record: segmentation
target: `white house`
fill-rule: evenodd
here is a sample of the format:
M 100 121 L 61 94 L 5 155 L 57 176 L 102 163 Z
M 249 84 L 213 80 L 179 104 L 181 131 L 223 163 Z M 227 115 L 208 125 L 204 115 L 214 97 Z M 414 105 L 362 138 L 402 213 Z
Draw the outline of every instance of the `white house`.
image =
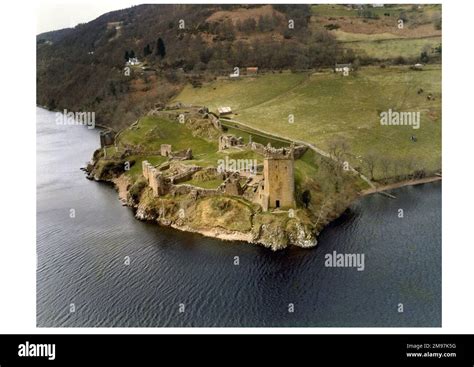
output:
M 139 60 L 137 60 L 139 59 L 135 57 L 133 58 L 129 58 L 129 59 L 126 64 L 129 65 L 133 66 L 136 65 L 140 64 Z
M 232 111 L 231 107 L 225 106 L 221 106 L 223 107 L 218 107 L 218 112 L 220 116 L 230 114 L 232 113 Z
M 335 72 L 348 72 L 353 70 L 352 65 L 351 63 L 345 64 L 337 64 L 336 62 L 334 69 Z

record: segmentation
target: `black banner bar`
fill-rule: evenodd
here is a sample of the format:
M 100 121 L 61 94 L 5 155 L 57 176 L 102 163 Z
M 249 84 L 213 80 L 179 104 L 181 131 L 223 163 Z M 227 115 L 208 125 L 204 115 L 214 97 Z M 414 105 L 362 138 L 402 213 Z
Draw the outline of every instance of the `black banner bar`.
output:
M 474 339 L 472 335 L 105 335 L 101 334 L 87 335 L 0 335 L 0 367 L 21 366 L 62 366 L 82 364 L 88 366 L 103 364 L 108 366 L 112 364 L 138 366 L 188 362 L 193 363 L 220 360 L 223 364 L 256 362 L 260 360 L 267 365 L 273 361 L 294 363 L 305 360 L 317 365 L 359 365 L 363 363 L 393 364 L 403 366 L 474 366 Z

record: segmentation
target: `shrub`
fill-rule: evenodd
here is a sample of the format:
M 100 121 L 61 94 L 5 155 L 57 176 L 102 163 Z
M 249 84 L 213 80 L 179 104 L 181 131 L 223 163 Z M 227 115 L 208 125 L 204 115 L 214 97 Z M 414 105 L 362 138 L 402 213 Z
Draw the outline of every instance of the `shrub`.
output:
M 143 191 L 147 185 L 147 183 L 144 177 L 140 177 L 131 187 L 129 191 L 130 198 L 136 203 L 139 199 Z

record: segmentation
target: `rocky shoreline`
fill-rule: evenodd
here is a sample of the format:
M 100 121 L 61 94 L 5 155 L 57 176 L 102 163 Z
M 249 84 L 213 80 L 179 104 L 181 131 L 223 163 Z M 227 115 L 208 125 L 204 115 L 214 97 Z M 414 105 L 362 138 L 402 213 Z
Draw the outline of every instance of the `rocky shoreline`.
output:
M 408 180 L 398 182 L 390 184 L 379 186 L 362 191 L 360 194 L 361 198 L 363 196 L 370 195 L 376 193 L 382 193 L 389 190 L 392 190 L 408 186 L 412 186 L 439 181 L 443 180 L 441 176 L 435 175 L 437 176 L 424 177 L 424 178 Z
M 198 233 L 204 236 L 226 241 L 240 241 L 248 243 L 261 245 L 274 251 L 284 249 L 291 245 L 303 248 L 311 248 L 317 245 L 317 236 L 322 229 L 337 216 L 318 218 L 318 227 L 310 218 L 306 209 L 295 209 L 291 217 L 287 211 L 275 211 L 267 214 L 259 208 L 254 207 L 250 209 L 234 198 L 223 195 L 219 197 L 196 199 L 187 194 L 163 198 L 154 198 L 149 186 L 141 188 L 138 194 L 130 194 L 136 185 L 123 172 L 117 173 L 113 168 L 109 171 L 97 170 L 98 161 L 93 157 L 92 161 L 83 169 L 87 174 L 88 179 L 113 185 L 123 206 L 127 206 L 133 210 L 136 219 L 155 223 L 159 225 L 186 232 Z M 359 197 L 405 186 L 421 184 L 441 180 L 440 175 L 421 179 L 404 181 L 359 192 Z M 231 218 L 230 222 L 219 223 L 219 219 L 225 216 L 230 212 Z M 216 206 L 223 205 L 222 210 L 211 207 L 215 204 L 209 200 L 220 200 Z M 240 214 L 247 210 L 246 214 L 235 220 L 232 214 Z M 182 208 L 186 208 L 187 215 L 181 216 Z M 236 230 L 235 224 L 240 225 L 244 230 Z
M 144 190 L 139 200 L 135 200 L 130 196 L 131 183 L 124 173 L 110 178 L 98 176 L 94 171 L 95 163 L 93 162 L 83 169 L 88 174 L 87 178 L 95 181 L 113 185 L 123 206 L 127 206 L 133 210 L 136 219 L 155 223 L 159 225 L 186 232 L 197 233 L 204 236 L 226 241 L 240 241 L 252 244 L 261 245 L 274 251 L 284 249 L 291 245 L 303 248 L 311 248 L 317 245 L 317 233 L 315 228 L 308 222 L 303 215 L 301 219 L 298 215 L 291 218 L 283 218 L 282 214 L 273 216 L 259 212 L 253 213 L 251 226 L 245 231 L 232 230 L 218 225 L 200 225 L 199 221 L 189 220 L 180 216 L 179 210 L 176 210 L 176 201 L 169 199 L 150 199 L 152 195 Z M 198 210 L 199 205 L 207 198 L 188 205 L 187 211 L 194 212 Z M 223 200 L 233 200 L 222 196 Z

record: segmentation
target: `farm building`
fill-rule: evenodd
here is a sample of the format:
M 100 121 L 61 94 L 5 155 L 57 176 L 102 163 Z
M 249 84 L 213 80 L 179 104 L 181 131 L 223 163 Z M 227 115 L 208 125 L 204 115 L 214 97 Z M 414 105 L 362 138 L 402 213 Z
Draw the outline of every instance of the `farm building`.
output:
M 353 70 L 352 65 L 351 63 L 345 64 L 337 64 L 336 62 L 334 69 L 335 72 L 348 72 Z
M 127 60 L 127 65 L 131 65 L 132 66 L 140 64 L 139 60 L 137 60 L 139 59 L 135 57 L 133 58 L 129 58 L 128 62 Z
M 256 75 L 258 72 L 258 67 L 247 67 L 246 70 L 247 75 Z
M 225 115 L 232 114 L 232 110 L 231 107 L 225 106 L 221 106 L 223 107 L 218 107 L 218 112 L 219 116 Z

